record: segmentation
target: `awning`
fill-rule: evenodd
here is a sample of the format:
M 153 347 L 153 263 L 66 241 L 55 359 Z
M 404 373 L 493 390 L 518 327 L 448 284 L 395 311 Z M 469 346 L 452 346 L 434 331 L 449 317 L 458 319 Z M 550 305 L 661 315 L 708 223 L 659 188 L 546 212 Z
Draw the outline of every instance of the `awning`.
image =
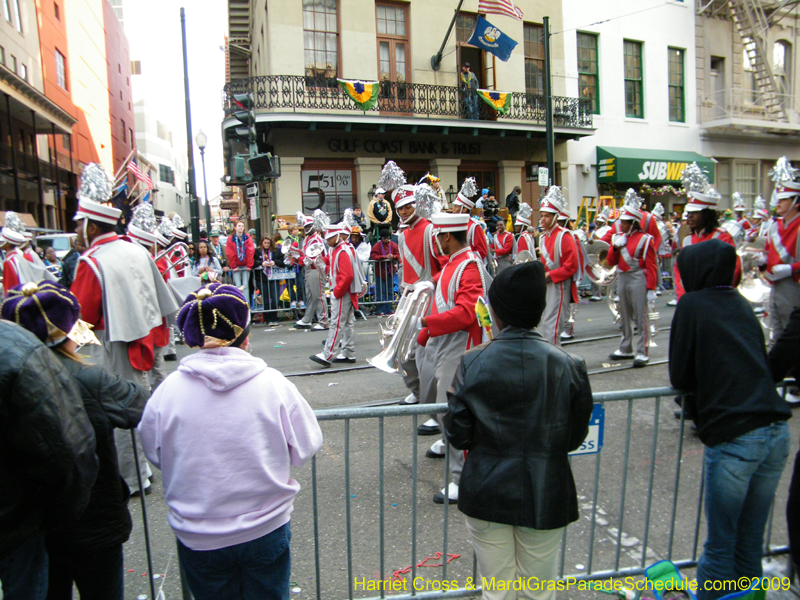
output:
M 681 175 L 684 168 L 695 161 L 707 175 L 710 183 L 714 183 L 715 161 L 694 152 L 610 147 L 597 146 L 597 183 L 681 183 Z

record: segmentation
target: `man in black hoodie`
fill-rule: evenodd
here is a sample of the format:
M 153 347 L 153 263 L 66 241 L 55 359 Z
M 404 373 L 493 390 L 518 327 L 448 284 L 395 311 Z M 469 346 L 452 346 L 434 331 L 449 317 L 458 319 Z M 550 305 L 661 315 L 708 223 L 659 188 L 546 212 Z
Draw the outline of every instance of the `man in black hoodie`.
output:
M 764 531 L 779 480 L 789 454 L 790 438 L 786 421 L 792 414 L 774 387 L 767 357 L 762 329 L 748 303 L 731 284 L 737 261 L 736 249 L 720 240 L 709 240 L 704 243 L 688 246 L 678 256 L 677 264 L 685 291 L 677 306 L 670 333 L 669 368 L 671 385 L 688 393 L 684 400 L 684 408 L 697 425 L 699 437 L 705 445 L 705 507 L 708 535 L 697 569 L 698 600 L 713 600 L 729 592 L 703 589 L 707 582 L 736 580 L 740 577 L 760 577 Z

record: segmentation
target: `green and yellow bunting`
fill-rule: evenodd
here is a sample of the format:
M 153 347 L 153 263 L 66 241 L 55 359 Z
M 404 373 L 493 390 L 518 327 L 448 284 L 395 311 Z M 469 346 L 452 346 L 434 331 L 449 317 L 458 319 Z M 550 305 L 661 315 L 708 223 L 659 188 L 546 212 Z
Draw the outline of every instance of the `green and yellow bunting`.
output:
M 377 101 L 379 90 L 379 81 L 370 81 L 350 80 L 336 79 L 342 88 L 354 102 L 358 105 L 361 110 L 366 111 L 374 107 Z
M 506 114 L 510 107 L 512 94 L 508 92 L 500 92 L 489 90 L 478 89 L 477 92 L 480 97 L 490 106 L 502 115 Z

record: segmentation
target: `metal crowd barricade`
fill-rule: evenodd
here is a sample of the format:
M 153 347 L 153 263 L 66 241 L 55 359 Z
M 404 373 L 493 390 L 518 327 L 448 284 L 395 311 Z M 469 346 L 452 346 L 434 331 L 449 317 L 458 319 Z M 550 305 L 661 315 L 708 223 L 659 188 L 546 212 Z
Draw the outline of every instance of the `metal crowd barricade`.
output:
M 252 270 L 251 281 L 252 286 L 251 295 L 251 313 L 255 314 L 272 313 L 276 314 L 280 311 L 286 311 L 291 309 L 291 302 L 297 295 L 293 292 L 288 294 L 289 302 L 280 299 L 289 286 L 304 286 L 302 273 L 297 273 L 296 269 L 292 268 L 269 267 L 265 268 L 258 266 Z
M 292 580 L 314 584 L 315 598 L 384 598 L 388 592 L 397 600 L 469 597 L 480 594 L 481 585 L 462 515 L 453 512 L 456 506 L 431 504 L 431 493 L 448 485 L 447 456 L 443 462 L 417 460 L 433 438 L 416 435 L 420 415 L 446 412 L 447 404 L 335 408 L 315 411 L 326 439 L 325 449 L 311 460 L 310 487 L 308 470 L 296 473 L 304 488 L 295 500 Z M 672 560 L 679 568 L 695 567 L 705 530 L 703 519 L 703 444 L 690 436 L 684 416 L 674 420 L 671 408 L 678 391 L 668 387 L 594 393 L 594 402 L 602 405 L 606 413 L 604 442 L 601 452 L 570 457 L 580 505 L 580 519 L 564 529 L 557 576 L 562 580 L 577 581 L 641 575 L 646 567 L 662 559 Z M 787 544 L 772 545 L 773 519 L 771 515 L 766 531 L 765 556 L 788 553 Z M 365 588 L 367 581 L 405 581 L 407 587 L 398 587 Z M 785 469 L 778 492 L 779 504 L 787 491 L 792 468 Z M 438 557 L 434 550 L 444 557 L 434 569 L 421 569 L 430 566 L 423 556 Z M 450 555 L 470 557 L 448 565 Z M 376 515 L 368 516 L 363 506 L 376 507 Z M 376 462 L 377 472 L 364 467 L 369 460 Z M 190 598 L 187 586 L 183 586 L 184 598 Z M 397 501 L 387 506 L 387 495 Z M 342 470 L 345 484 L 336 476 Z M 469 576 L 475 586 L 466 588 Z
M 359 306 L 370 311 L 375 314 L 390 314 L 394 312 L 399 294 L 399 280 L 398 260 L 361 261 L 367 278 L 367 293 L 359 299 Z

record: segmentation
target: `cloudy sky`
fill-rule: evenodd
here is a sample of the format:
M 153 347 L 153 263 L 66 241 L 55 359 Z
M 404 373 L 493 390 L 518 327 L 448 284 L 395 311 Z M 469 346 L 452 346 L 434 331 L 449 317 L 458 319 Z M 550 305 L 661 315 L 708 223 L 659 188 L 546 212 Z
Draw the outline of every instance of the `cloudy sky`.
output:
M 131 52 L 131 60 L 141 60 L 143 77 L 134 78 L 134 99 L 145 96 L 157 119 L 167 125 L 173 131 L 173 145 L 177 152 L 186 153 L 185 99 L 181 34 L 180 7 L 185 7 L 193 138 L 201 128 L 209 138 L 205 152 L 209 199 L 220 193 L 223 162 L 221 135 L 222 107 L 222 89 L 224 85 L 224 37 L 227 32 L 227 3 L 223 0 L 125 0 L 123 10 L 124 25 Z M 203 186 L 200 153 L 194 144 L 197 192 L 202 198 Z

